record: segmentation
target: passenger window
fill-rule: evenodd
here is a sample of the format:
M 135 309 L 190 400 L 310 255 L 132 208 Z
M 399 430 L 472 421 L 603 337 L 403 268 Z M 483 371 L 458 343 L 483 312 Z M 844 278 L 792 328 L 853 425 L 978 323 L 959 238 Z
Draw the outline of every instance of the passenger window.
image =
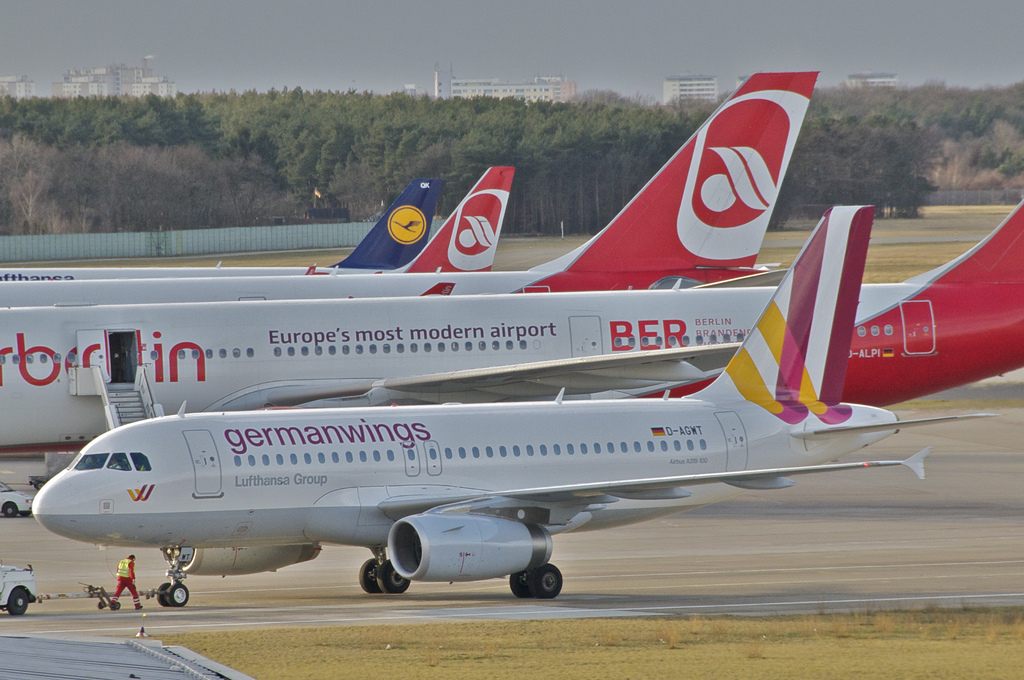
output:
M 282 454 L 276 454 L 276 461 L 279 466 L 283 466 L 285 462 Z
M 151 471 L 152 468 L 147 456 L 140 452 L 131 452 L 130 455 L 136 470 L 142 472 Z
M 246 353 L 247 358 L 254 358 L 254 348 L 247 348 Z M 240 358 L 241 352 L 239 348 L 234 348 L 232 354 L 234 358 Z
M 380 462 L 381 458 L 381 456 L 379 450 L 374 450 L 372 453 L 373 458 L 375 462 Z
M 268 454 L 263 454 L 262 457 L 262 462 L 264 466 L 269 466 L 270 462 L 270 459 Z
M 466 449 L 463 447 L 459 447 L 458 451 L 460 459 L 465 459 L 466 457 Z
M 104 453 L 100 454 L 92 454 L 84 455 L 75 466 L 75 470 L 84 470 L 101 469 L 104 465 L 109 455 L 108 453 Z
M 474 458 L 479 458 L 480 456 L 480 451 L 478 447 L 474 446 L 473 448 L 472 446 L 472 453 Z
M 206 351 L 205 349 L 206 358 L 208 359 L 212 359 L 214 354 L 212 349 L 207 349 Z
M 514 457 L 520 457 L 521 455 L 521 450 L 519 446 L 517 445 L 513 445 L 513 453 Z
M 318 452 L 318 462 L 322 464 L 326 463 L 326 461 L 325 454 L 322 452 Z
M 288 347 L 287 349 L 287 353 L 290 357 L 295 355 L 295 348 L 293 347 Z
M 542 444 L 539 447 L 540 454 L 545 457 L 548 453 L 547 446 Z
M 129 462 L 127 454 L 122 452 L 114 452 L 111 456 L 107 466 L 108 469 L 131 471 L 132 468 Z
M 647 443 L 647 448 L 649 452 L 654 452 L 655 448 L 654 442 L 649 440 Z
M 534 454 L 534 450 L 532 445 L 527 445 L 526 448 L 526 452 L 528 456 L 533 456 Z
M 301 352 L 302 356 L 308 356 L 309 352 L 309 348 L 306 346 L 301 347 Z
M 490 446 L 486 446 L 488 447 L 485 447 L 486 456 L 489 458 L 493 458 L 494 454 L 493 448 Z
M 227 358 L 227 353 L 228 355 L 226 348 L 220 348 L 218 354 L 219 358 Z
M 279 357 L 282 355 L 281 348 L 279 347 L 275 347 L 273 353 L 275 357 Z

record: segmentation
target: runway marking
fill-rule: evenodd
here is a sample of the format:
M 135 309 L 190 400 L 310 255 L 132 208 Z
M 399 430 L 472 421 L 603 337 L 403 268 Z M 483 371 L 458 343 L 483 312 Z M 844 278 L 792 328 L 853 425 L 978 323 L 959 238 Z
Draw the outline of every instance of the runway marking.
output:
M 400 611 L 372 617 L 346 617 L 268 620 L 264 621 L 178 624 L 163 624 L 155 619 L 147 623 L 154 634 L 173 629 L 245 628 L 270 626 L 321 625 L 328 623 L 395 623 L 413 621 L 428 623 L 427 618 L 446 619 L 496 619 L 500 620 L 650 616 L 673 611 L 683 615 L 688 612 L 720 610 L 736 612 L 741 609 L 776 609 L 790 607 L 827 607 L 880 604 L 903 604 L 915 602 L 940 602 L 1016 598 L 1024 600 L 1024 592 L 980 595 L 948 595 L 854 598 L 830 600 L 805 600 L 708 604 L 694 604 L 601 608 L 566 607 L 512 606 L 461 609 Z M 134 626 L 61 629 L 29 631 L 33 634 L 56 634 L 109 632 L 135 630 Z M 757 615 L 753 610 L 747 615 Z
M 738 574 L 783 573 L 811 571 L 819 572 L 864 569 L 943 567 L 988 566 L 1014 564 L 1024 564 L 1024 560 L 1001 560 L 997 561 L 920 563 L 893 564 L 823 566 L 817 566 L 782 568 L 719 570 L 671 572 L 632 572 L 628 574 L 602 575 L 572 575 L 572 581 L 585 580 L 618 579 L 632 576 L 641 575 L 645 577 L 679 577 L 709 575 Z

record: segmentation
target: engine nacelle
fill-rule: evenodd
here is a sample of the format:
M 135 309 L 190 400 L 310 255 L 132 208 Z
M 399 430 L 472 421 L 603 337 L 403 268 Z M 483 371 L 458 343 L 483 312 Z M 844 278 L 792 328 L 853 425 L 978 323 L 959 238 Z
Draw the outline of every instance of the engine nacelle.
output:
M 320 552 L 320 547 L 310 544 L 293 545 L 223 548 L 198 548 L 194 550 L 194 557 L 182 568 L 185 573 L 191 575 L 242 575 L 276 570 L 280 568 L 314 559 Z
M 422 581 L 470 581 L 499 577 L 545 564 L 551 557 L 552 541 L 549 532 L 542 527 L 499 518 L 471 515 L 420 514 L 404 518 L 393 525 L 388 536 L 389 555 L 395 570 L 405 578 Z

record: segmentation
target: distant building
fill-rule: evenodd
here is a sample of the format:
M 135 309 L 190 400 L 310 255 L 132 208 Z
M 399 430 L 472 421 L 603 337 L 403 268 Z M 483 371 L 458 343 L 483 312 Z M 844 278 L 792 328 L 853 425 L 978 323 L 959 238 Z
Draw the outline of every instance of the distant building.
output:
M 870 72 L 870 73 L 849 74 L 846 80 L 847 87 L 885 87 L 894 88 L 898 87 L 899 83 L 897 74 L 887 73 Z
M 450 98 L 492 97 L 497 98 L 512 98 L 529 102 L 566 102 L 576 99 L 579 85 L 574 81 L 570 81 L 560 76 L 542 76 L 526 82 L 501 82 L 497 79 L 450 79 Z M 435 74 L 435 92 L 440 92 L 441 84 Z
M 0 96 L 6 95 L 18 99 L 35 96 L 35 85 L 34 81 L 30 81 L 27 76 L 17 76 L 12 75 L 0 77 Z
M 667 76 L 663 82 L 663 104 L 669 104 L 680 99 L 718 101 L 718 84 L 716 76 L 696 75 Z
M 52 82 L 52 96 L 56 98 L 65 98 L 97 96 L 125 96 L 141 97 L 151 94 L 159 96 L 174 96 L 177 92 L 176 84 L 165 76 L 154 76 L 148 65 L 148 58 L 143 58 L 141 67 L 130 67 L 124 64 L 110 65 L 106 67 L 86 69 L 71 69 L 64 74 L 61 82 Z
M 419 97 L 425 95 L 426 93 L 423 89 L 419 88 L 416 84 L 412 83 L 413 84 L 408 83 L 404 85 L 402 92 L 407 95 L 413 97 Z

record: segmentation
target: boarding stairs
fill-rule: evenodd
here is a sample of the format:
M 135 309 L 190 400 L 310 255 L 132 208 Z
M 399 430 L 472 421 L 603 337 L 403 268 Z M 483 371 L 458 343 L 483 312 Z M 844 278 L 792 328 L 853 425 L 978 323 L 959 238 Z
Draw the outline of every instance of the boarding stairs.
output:
M 72 378 L 69 387 L 71 394 L 79 396 L 101 396 L 107 427 L 113 429 L 122 425 L 164 415 L 162 405 L 155 402 L 145 367 L 138 368 L 134 383 L 107 383 L 100 367 L 75 367 L 71 374 Z

